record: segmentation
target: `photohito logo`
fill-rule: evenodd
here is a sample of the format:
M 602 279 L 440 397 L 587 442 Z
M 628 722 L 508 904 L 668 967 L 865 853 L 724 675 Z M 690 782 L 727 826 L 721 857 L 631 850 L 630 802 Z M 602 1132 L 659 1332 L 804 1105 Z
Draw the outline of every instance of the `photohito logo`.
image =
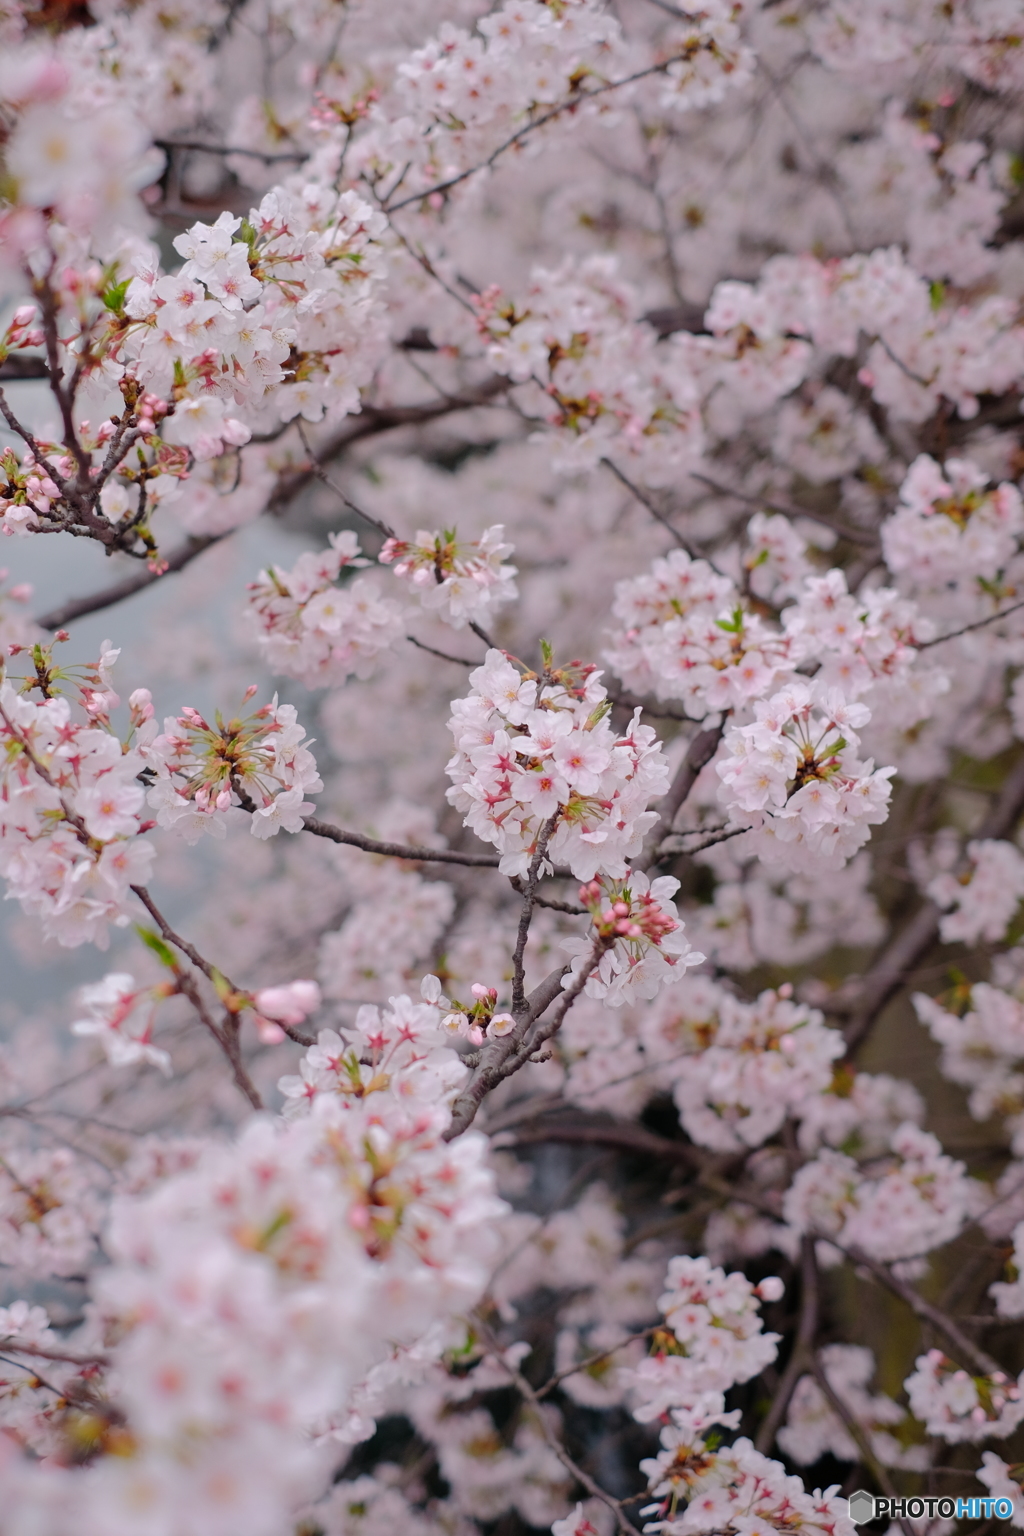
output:
M 940 1497 L 919 1497 L 897 1498 L 878 1497 L 864 1490 L 857 1490 L 848 1499 L 850 1520 L 857 1525 L 876 1519 L 919 1519 L 940 1517 L 944 1519 L 972 1519 L 993 1518 L 1009 1521 L 1013 1512 L 1013 1504 L 1010 1498 L 976 1497 L 962 1498 Z

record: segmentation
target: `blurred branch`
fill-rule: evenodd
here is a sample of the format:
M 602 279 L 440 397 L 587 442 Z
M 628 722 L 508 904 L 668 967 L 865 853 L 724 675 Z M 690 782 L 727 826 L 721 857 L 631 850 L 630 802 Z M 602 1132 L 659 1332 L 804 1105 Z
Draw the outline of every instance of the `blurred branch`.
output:
M 942 910 L 928 898 L 902 930 L 884 949 L 854 994 L 855 1014 L 845 1031 L 848 1049 L 852 1051 L 867 1035 L 881 1012 L 925 956 L 938 936 Z M 973 836 L 980 840 L 1005 838 L 1013 830 L 1024 811 L 1024 755 L 1007 776 L 996 803 Z
M 161 581 L 164 576 L 182 571 L 200 554 L 227 535 L 192 536 L 166 559 L 163 570 L 154 571 L 149 568 L 99 591 L 81 598 L 72 599 L 36 619 L 36 623 L 44 629 L 60 629 L 77 618 L 108 608 Z

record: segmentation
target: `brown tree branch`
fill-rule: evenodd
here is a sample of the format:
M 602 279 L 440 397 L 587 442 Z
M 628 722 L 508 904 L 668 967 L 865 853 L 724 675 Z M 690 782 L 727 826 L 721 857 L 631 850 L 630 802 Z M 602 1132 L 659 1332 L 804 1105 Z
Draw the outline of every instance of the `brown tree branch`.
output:
M 568 990 L 563 990 L 562 982 L 569 965 L 562 965 L 553 970 L 527 998 L 525 1008 L 515 1018 L 515 1027 L 508 1035 L 488 1038 L 479 1054 L 469 1081 L 454 1101 L 450 1123 L 443 1137 L 449 1142 L 462 1134 L 472 1122 L 484 1098 L 498 1085 L 522 1066 L 540 1042 L 535 1040 L 523 1049 L 531 1027 L 557 997 L 559 1001 L 556 1029 L 567 1009 L 583 989 L 591 967 L 587 965 Z
M 769 1454 L 786 1413 L 794 1391 L 801 1377 L 814 1367 L 814 1340 L 819 1320 L 819 1282 L 814 1239 L 805 1236 L 801 1242 L 801 1297 L 798 1327 L 789 1359 L 774 1395 L 768 1413 L 759 1428 L 755 1441 L 755 1448 L 763 1454 Z
M 923 959 L 938 936 L 941 910 L 934 901 L 927 899 L 906 925 L 885 948 L 861 983 L 856 996 L 856 1013 L 844 1032 L 849 1050 L 853 1050 L 863 1040 L 886 1005 L 901 988 L 914 969 Z M 1012 831 L 1024 811 L 1024 755 L 1009 773 L 995 804 L 974 836 L 980 840 L 1004 838 Z
M 635 867 L 644 870 L 648 869 L 658 862 L 660 844 L 671 832 L 676 816 L 692 790 L 700 773 L 716 754 L 724 733 L 725 717 L 718 725 L 704 729 L 694 737 L 665 795 L 658 806 L 658 820 L 648 834 L 647 851 Z
M 165 569 L 157 571 L 147 569 L 92 594 L 68 601 L 35 620 L 41 628 L 52 630 L 62 628 L 76 619 L 91 613 L 100 611 L 116 604 L 162 580 L 164 576 L 183 570 L 199 555 L 227 535 L 191 537 L 166 559 Z
M 383 841 L 337 827 L 312 816 L 303 818 L 303 826 L 309 832 L 340 844 L 357 847 L 369 853 L 398 858 L 411 862 L 437 862 L 482 867 L 496 868 L 500 862 L 499 854 L 462 853 L 456 850 L 424 848 Z
M 537 1424 L 546 1443 L 566 1469 L 589 1494 L 604 1503 L 613 1513 L 620 1536 L 636 1536 L 636 1529 L 623 1513 L 621 1503 L 600 1486 L 591 1476 L 572 1459 L 548 1421 L 537 1393 L 520 1371 L 506 1360 L 501 1345 L 482 1319 L 477 1317 L 476 1324 L 496 1361 L 508 1375 L 525 1401 L 533 1409 Z

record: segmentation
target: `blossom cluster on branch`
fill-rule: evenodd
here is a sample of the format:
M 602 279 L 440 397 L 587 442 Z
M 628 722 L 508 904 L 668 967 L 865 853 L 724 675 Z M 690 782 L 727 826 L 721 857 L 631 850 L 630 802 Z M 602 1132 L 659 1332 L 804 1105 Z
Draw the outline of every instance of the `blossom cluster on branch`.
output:
M 1024 50 L 1013 0 L 402 0 L 0 0 L 0 522 L 12 570 L 0 573 L 0 1223 L 0 1528 L 23 1536 L 854 1536 L 845 1496 L 858 1486 L 910 1501 L 993 1493 L 1024 1528 L 1024 1082 Z M 948 1521 L 909 1513 L 888 1536 L 948 1536 Z

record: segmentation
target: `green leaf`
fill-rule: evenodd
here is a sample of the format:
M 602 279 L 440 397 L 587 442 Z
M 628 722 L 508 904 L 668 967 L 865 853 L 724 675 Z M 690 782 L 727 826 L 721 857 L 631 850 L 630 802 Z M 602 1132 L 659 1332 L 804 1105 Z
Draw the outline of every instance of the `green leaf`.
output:
M 744 619 L 744 615 L 742 607 L 737 606 L 734 610 L 730 620 L 715 620 L 716 626 L 728 633 L 739 633 L 743 627 Z
M 167 968 L 177 973 L 179 968 L 177 961 L 172 951 L 162 938 L 155 932 L 136 923 L 134 927 L 139 937 Z
M 210 978 L 221 1004 L 227 1004 L 228 1000 L 234 997 L 233 989 L 226 979 L 216 968 L 211 968 Z
M 121 282 L 108 284 L 101 293 L 100 297 L 105 308 L 116 315 L 122 314 L 124 309 L 124 302 L 131 279 L 125 279 Z

